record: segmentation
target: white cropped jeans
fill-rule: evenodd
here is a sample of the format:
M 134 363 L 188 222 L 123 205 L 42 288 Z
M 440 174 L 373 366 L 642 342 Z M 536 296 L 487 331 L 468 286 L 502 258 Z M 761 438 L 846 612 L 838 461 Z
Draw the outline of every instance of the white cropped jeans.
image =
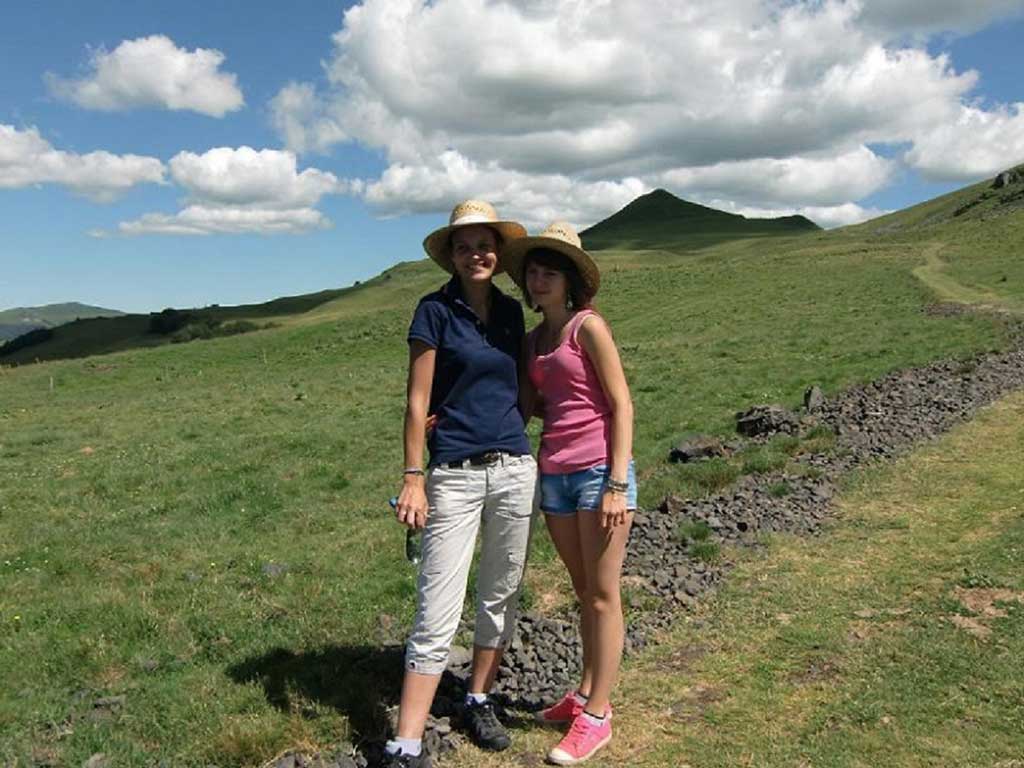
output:
M 429 510 L 423 534 L 416 614 L 413 629 L 406 647 L 406 669 L 425 674 L 441 674 L 446 668 L 450 647 L 459 624 L 478 530 L 482 527 L 482 542 L 477 581 L 477 602 L 474 645 L 489 648 L 505 647 L 515 626 L 519 591 L 525 567 L 537 471 L 535 460 L 530 456 L 502 456 L 495 464 L 454 468 L 439 465 L 431 469 L 425 486 Z

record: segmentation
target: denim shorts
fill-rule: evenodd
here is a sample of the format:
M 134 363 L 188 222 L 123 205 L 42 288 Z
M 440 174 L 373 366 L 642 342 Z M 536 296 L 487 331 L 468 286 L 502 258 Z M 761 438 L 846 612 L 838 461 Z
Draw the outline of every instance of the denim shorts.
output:
M 540 474 L 540 507 L 546 514 L 561 515 L 572 515 L 578 510 L 595 510 L 599 507 L 609 473 L 608 465 L 599 465 L 594 467 L 565 474 Z M 631 460 L 628 467 L 628 490 L 626 494 L 626 505 L 628 510 L 635 510 L 637 506 L 637 487 L 634 462 Z

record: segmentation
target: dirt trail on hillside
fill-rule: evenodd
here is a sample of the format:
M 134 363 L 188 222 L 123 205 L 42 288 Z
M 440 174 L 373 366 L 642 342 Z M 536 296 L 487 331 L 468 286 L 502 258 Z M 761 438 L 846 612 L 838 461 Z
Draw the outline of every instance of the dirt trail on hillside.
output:
M 928 244 L 925 253 L 926 263 L 913 269 L 913 275 L 934 291 L 941 300 L 966 305 L 979 310 L 1007 314 L 1017 314 L 1014 309 L 1008 306 L 1003 298 L 992 292 L 963 285 L 944 271 L 950 265 L 941 259 L 940 254 L 947 244 L 940 242 Z

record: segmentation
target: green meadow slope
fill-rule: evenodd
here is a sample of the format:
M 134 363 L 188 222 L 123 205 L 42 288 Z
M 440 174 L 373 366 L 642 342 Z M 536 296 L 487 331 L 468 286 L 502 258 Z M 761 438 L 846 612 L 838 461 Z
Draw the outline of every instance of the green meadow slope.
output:
M 419 297 L 445 279 L 431 261 L 399 265 L 359 287 L 270 315 L 277 326 L 244 335 L 0 369 L 0 680 L 0 759 L 77 764 L 102 751 L 116 764 L 253 765 L 296 743 L 314 748 L 380 731 L 380 697 L 394 695 L 400 670 L 395 651 L 411 618 L 415 576 L 403 559 L 402 532 L 391 519 L 385 500 L 397 490 L 408 321 Z M 703 249 L 603 250 L 595 254 L 604 275 L 599 307 L 615 331 L 636 403 L 636 453 L 643 505 L 654 505 L 667 490 L 697 491 L 713 482 L 693 468 L 665 461 L 671 443 L 688 430 L 729 434 L 734 411 L 757 402 L 796 403 L 811 382 L 831 392 L 897 368 L 1008 345 L 1005 314 L 937 315 L 923 311 L 938 296 L 916 273 L 938 243 L 951 275 L 975 282 L 1008 306 L 1020 298 L 1024 215 L 995 205 L 996 214 L 921 224 L 912 208 L 904 227 L 882 232 L 867 225 L 836 232 L 739 239 Z M 557 600 L 562 577 L 549 542 L 540 534 L 532 557 L 526 603 L 542 609 Z M 113 713 L 94 704 L 110 695 L 126 697 Z
M 106 315 L 79 314 L 58 316 L 50 324 L 40 323 L 39 327 L 52 328 L 52 334 L 44 342 L 13 350 L 0 346 L 0 364 L 20 364 L 51 360 L 88 357 L 141 347 L 152 347 L 170 343 L 170 334 L 164 335 L 150 333 L 150 314 L 125 314 L 120 312 Z M 279 317 L 288 317 L 306 312 L 326 302 L 362 289 L 362 285 L 358 284 L 344 289 L 333 289 L 292 297 L 283 297 L 263 303 L 222 307 L 216 305 L 204 308 L 180 310 L 189 316 L 191 322 L 226 323 L 239 320 L 273 322 Z

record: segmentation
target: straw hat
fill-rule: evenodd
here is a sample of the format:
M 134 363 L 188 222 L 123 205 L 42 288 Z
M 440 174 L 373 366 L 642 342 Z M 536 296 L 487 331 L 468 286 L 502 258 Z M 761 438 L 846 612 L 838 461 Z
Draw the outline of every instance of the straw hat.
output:
M 497 212 L 491 204 L 477 200 L 467 200 L 456 205 L 450 216 L 449 225 L 433 232 L 424 239 L 423 246 L 428 255 L 443 268 L 450 273 L 455 273 L 452 261 L 451 235 L 458 228 L 473 225 L 486 225 L 499 233 L 503 241 L 502 251 L 512 241 L 523 238 L 527 235 L 526 229 L 519 222 L 499 220 Z M 494 273 L 502 272 L 502 265 L 500 260 Z
M 572 261 L 578 270 L 588 293 L 593 297 L 598 291 L 600 284 L 600 273 L 593 259 L 582 247 L 582 242 L 572 225 L 562 221 L 558 221 L 549 225 L 540 235 L 527 237 L 516 240 L 503 249 L 500 258 L 506 270 L 519 287 L 523 289 L 523 264 L 528 251 L 544 248 L 561 253 Z

